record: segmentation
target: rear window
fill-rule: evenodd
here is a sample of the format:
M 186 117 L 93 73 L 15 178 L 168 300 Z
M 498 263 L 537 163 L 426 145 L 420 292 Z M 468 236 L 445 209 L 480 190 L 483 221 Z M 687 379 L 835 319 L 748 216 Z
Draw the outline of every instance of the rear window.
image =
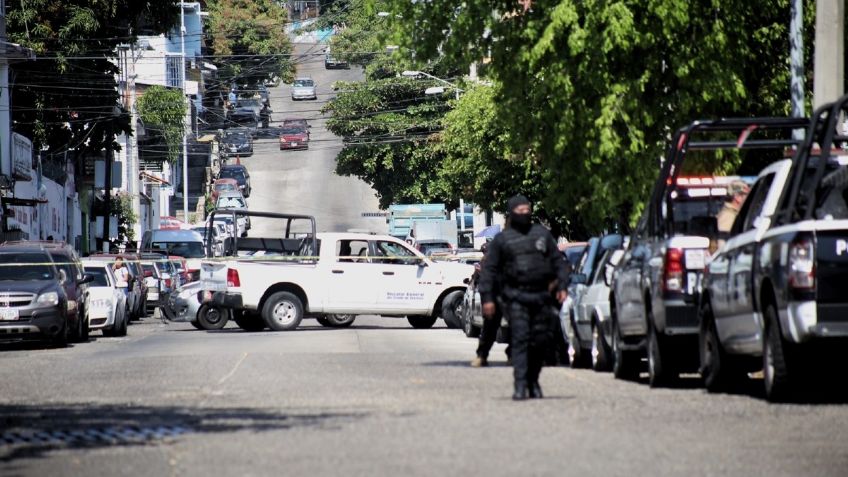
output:
M 186 258 L 205 258 L 203 243 L 200 241 L 195 242 L 179 241 L 169 242 L 161 241 L 159 242 L 153 242 L 151 245 L 153 250 L 157 250 L 166 251 L 170 255 L 174 255 Z
M 48 255 L 40 253 L 0 253 L 0 281 L 23 281 L 52 280 L 58 278 L 54 272 L 54 268 Z

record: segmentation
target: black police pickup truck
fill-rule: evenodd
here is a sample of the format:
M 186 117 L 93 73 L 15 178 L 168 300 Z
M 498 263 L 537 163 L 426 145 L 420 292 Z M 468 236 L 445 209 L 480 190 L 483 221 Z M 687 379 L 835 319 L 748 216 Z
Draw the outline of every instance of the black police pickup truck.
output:
M 774 402 L 790 399 L 813 378 L 837 366 L 841 368 L 829 380 L 843 371 L 848 341 L 848 294 L 845 290 L 848 277 L 848 151 L 843 147 L 848 137 L 837 132 L 848 106 L 847 96 L 817 110 L 808 128 L 804 142 L 793 158 L 774 163 L 761 173 L 733 226 L 731 237 L 713 258 L 704 277 L 700 327 L 701 371 L 708 391 L 730 389 L 753 370 L 763 369 L 766 398 Z M 834 382 L 832 389 L 842 387 Z
M 694 122 L 675 133 L 650 199 L 625 252 L 613 275 L 610 296 L 614 375 L 620 379 L 635 379 L 641 370 L 641 358 L 647 354 L 649 385 L 656 386 L 666 384 L 685 372 L 698 370 L 698 305 L 701 276 L 711 252 L 720 236 L 716 217 L 728 197 L 730 183 L 744 178 L 705 174 L 703 168 L 713 159 L 713 164 L 724 165 L 728 156 L 735 154 L 741 157 L 753 150 L 762 155 L 764 148 L 779 157 L 787 147 L 798 145 L 799 141 L 792 139 L 792 131 L 809 125 L 806 119 L 778 118 L 745 118 Z M 689 174 L 694 169 L 699 175 Z

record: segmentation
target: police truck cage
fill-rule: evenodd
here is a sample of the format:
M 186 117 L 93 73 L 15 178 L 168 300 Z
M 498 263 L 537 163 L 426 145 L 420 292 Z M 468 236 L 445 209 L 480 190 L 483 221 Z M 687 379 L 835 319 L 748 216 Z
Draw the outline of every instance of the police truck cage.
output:
M 783 157 L 788 147 L 794 150 L 801 145 L 802 141 L 793 137 L 793 131 L 804 131 L 809 125 L 809 118 L 763 117 L 758 118 L 733 118 L 713 120 L 699 120 L 677 130 L 669 146 L 649 202 L 648 226 L 651 234 L 663 234 L 670 237 L 679 231 L 674 229 L 682 222 L 675 216 L 675 206 L 686 207 L 686 202 L 680 199 L 682 189 L 690 189 L 694 181 L 706 185 L 710 183 L 723 186 L 737 177 L 747 183 L 751 178 L 747 176 L 728 176 L 725 169 L 733 156 L 741 163 L 752 162 L 749 172 L 757 171 L 767 164 Z M 718 232 L 714 230 L 705 230 L 698 234 L 715 238 Z M 683 216 L 692 214 L 681 210 Z M 711 197 L 715 194 L 710 193 L 703 196 Z M 693 176 L 701 178 L 695 181 Z
M 206 251 L 207 257 L 224 256 L 249 259 L 288 260 L 300 262 L 314 262 L 318 249 L 315 217 L 306 215 L 251 211 L 243 209 L 216 209 L 211 212 L 207 224 L 207 232 Z M 228 230 L 227 236 L 223 238 L 223 248 L 216 253 L 214 235 L 214 222 L 216 217 L 229 217 L 235 224 L 239 218 L 251 218 L 253 225 L 250 237 L 240 237 L 235 227 Z M 254 233 L 265 236 L 253 236 Z

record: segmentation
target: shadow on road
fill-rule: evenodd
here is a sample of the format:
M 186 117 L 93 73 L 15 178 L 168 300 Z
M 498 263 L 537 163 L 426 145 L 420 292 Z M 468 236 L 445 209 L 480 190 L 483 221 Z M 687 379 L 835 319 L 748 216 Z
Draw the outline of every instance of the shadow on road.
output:
M 470 363 L 471 359 L 467 360 L 438 361 L 422 363 L 423 366 L 436 367 L 456 367 L 471 368 Z M 491 362 L 485 367 L 492 368 L 507 367 L 511 368 L 512 366 L 507 364 L 506 361 L 494 361 L 496 362 Z
M 258 432 L 275 431 L 296 428 L 337 429 L 341 426 L 364 418 L 368 413 L 344 413 L 332 412 L 310 413 L 286 413 L 271 409 L 251 408 L 209 408 L 134 406 L 93 403 L 46 405 L 4 404 L 0 408 L 0 461 L 10 461 L 24 457 L 40 457 L 52 450 L 74 448 L 97 448 L 119 446 L 146 445 L 156 441 L 175 438 L 185 434 L 226 433 L 243 431 Z

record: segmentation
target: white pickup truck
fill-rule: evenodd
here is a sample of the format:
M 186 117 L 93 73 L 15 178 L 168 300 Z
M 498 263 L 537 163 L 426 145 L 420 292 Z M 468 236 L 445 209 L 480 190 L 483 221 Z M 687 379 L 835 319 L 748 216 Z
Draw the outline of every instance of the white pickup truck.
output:
M 278 331 L 295 329 L 305 316 L 324 319 L 341 315 L 376 315 L 406 317 L 414 328 L 430 328 L 440 316 L 456 323 L 465 288 L 464 280 L 473 274 L 473 265 L 431 261 L 399 239 L 389 236 L 354 233 L 316 233 L 312 217 L 244 211 L 226 212 L 286 220 L 284 238 L 230 237 L 225 240 L 223 257 L 214 257 L 204 260 L 201 265 L 201 287 L 204 301 L 233 310 L 234 320 L 245 330 L 259 330 L 265 327 Z M 293 220 L 310 221 L 312 231 L 300 234 L 291 233 Z

